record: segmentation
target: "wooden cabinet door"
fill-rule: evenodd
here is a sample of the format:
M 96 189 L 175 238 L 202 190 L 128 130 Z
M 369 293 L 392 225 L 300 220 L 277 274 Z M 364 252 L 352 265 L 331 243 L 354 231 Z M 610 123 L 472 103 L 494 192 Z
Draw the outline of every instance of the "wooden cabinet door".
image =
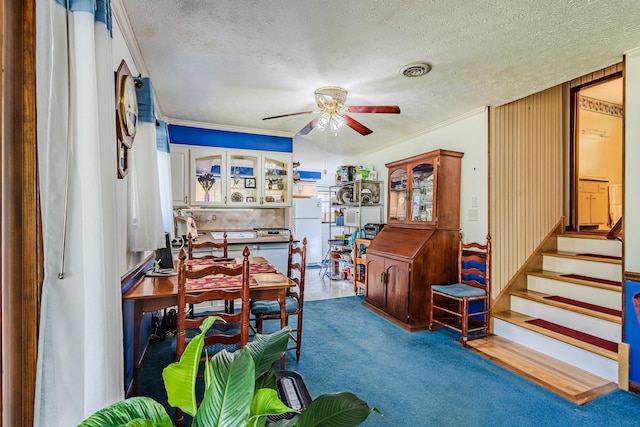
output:
M 409 284 L 410 282 L 409 263 L 390 259 L 386 259 L 385 269 L 386 277 L 385 311 L 389 314 L 403 322 L 408 322 L 409 318 Z
M 594 224 L 601 224 L 603 225 L 608 223 L 608 195 L 600 193 L 593 193 L 591 196 L 591 207 L 590 211 L 591 215 L 591 222 Z
M 591 199 L 591 193 L 579 192 L 577 197 L 578 199 L 578 224 L 591 224 L 591 211 L 590 207 Z
M 383 257 L 371 254 L 367 254 L 366 271 L 367 281 L 367 287 L 366 298 L 367 302 L 383 310 L 385 306 L 386 290 L 386 285 L 383 281 L 385 270 L 385 258 Z

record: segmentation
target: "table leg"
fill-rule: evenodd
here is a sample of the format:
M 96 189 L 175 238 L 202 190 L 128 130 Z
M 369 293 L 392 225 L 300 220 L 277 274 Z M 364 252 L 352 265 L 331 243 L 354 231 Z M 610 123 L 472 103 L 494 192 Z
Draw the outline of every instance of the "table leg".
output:
M 133 339 L 133 373 L 132 384 L 130 390 L 130 395 L 136 395 L 137 391 L 139 369 L 140 367 L 140 327 L 143 314 L 141 301 L 135 300 L 134 305 Z

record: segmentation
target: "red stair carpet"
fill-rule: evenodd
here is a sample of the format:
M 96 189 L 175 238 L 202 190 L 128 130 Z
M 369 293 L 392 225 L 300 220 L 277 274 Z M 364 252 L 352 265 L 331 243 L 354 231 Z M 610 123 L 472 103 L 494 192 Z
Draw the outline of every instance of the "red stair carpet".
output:
M 622 286 L 621 282 L 605 279 L 598 278 L 587 276 L 575 274 L 562 274 L 561 277 L 565 277 L 595 282 L 605 284 L 616 286 Z
M 621 317 L 622 314 L 620 310 L 617 310 L 606 307 L 596 305 L 560 296 L 554 296 L 546 296 L 543 298 L 555 301 L 560 302 L 578 307 L 584 308 L 602 313 Z
M 606 350 L 617 353 L 618 349 L 618 344 L 614 342 L 579 331 L 560 325 L 541 319 L 533 319 L 531 320 L 527 320 L 526 322 L 575 339 L 597 346 Z

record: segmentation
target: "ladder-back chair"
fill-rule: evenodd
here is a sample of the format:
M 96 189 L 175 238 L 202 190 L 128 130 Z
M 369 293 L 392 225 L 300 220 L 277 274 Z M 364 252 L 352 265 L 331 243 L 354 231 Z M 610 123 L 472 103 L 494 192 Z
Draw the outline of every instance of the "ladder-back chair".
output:
M 243 260 L 241 265 L 230 267 L 223 264 L 214 264 L 198 269 L 188 269 L 186 263 L 186 255 L 184 249 L 180 250 L 178 274 L 178 294 L 177 327 L 175 338 L 175 361 L 179 360 L 191 338 L 200 333 L 199 327 L 209 314 L 218 316 L 223 320 L 217 320 L 209 330 L 204 341 L 204 347 L 201 362 L 206 360 L 205 354 L 210 357 L 214 354 L 224 349 L 231 352 L 245 346 L 249 337 L 250 297 L 249 249 L 245 246 L 243 253 Z M 197 304 L 208 301 L 224 301 L 225 305 L 238 299 L 242 301 L 240 311 L 230 313 L 225 310 L 211 312 L 206 316 L 191 318 L 187 315 L 187 305 Z M 187 289 L 187 281 L 199 279 L 204 283 L 208 280 L 224 281 L 229 288 L 221 288 L 199 291 Z M 182 425 L 184 414 L 177 408 L 176 413 L 176 422 L 178 426 Z
M 293 240 L 293 236 L 289 237 L 287 277 L 297 284 L 297 291 L 291 289 L 287 289 L 286 306 L 287 325 L 288 319 L 292 316 L 296 316 L 296 325 L 291 330 L 293 345 L 286 350 L 295 350 L 296 354 L 296 360 L 299 361 L 301 350 L 303 317 L 304 295 L 306 264 L 306 257 L 307 239 L 303 238 L 301 246 L 297 246 Z M 258 300 L 251 300 L 251 312 L 255 317 L 256 332 L 262 333 L 263 327 L 263 321 L 267 319 L 280 319 L 280 306 L 278 301 Z
M 459 237 L 458 260 L 458 283 L 443 285 L 432 285 L 430 292 L 430 313 L 429 330 L 433 330 L 434 326 L 439 325 L 460 332 L 462 342 L 465 346 L 469 339 L 487 336 L 489 327 L 491 293 L 490 282 L 490 235 L 485 244 L 475 243 L 464 244 L 461 233 Z

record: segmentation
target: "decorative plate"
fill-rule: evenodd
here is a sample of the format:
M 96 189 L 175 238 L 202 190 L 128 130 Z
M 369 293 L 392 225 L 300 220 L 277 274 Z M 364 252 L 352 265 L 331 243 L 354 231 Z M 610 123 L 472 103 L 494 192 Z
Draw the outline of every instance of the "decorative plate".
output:
M 360 198 L 361 203 L 366 204 L 371 204 L 372 202 L 372 192 L 368 189 L 364 189 L 361 191 Z
M 352 200 L 352 193 L 350 189 L 348 189 L 348 191 L 343 192 L 342 196 L 342 200 L 344 204 L 347 204 L 351 202 Z
M 232 202 L 242 202 L 244 199 L 243 194 L 239 192 L 235 192 L 231 194 L 231 198 Z

